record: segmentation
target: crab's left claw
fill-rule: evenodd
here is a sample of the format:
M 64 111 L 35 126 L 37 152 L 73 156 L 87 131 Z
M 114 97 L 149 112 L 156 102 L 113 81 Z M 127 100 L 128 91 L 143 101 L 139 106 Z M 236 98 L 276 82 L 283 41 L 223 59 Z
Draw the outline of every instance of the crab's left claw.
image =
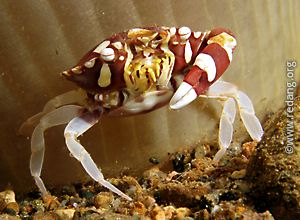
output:
M 193 87 L 189 84 L 185 82 L 182 82 L 180 86 L 175 93 L 170 102 L 170 108 L 173 109 L 178 109 L 183 107 L 190 103 L 197 98 L 197 94 Z
M 211 85 L 217 81 L 221 76 L 227 68 L 231 61 L 233 51 L 236 45 L 236 41 L 234 37 L 230 32 L 222 29 L 214 29 L 210 34 L 207 41 L 208 45 L 204 48 L 202 52 L 198 54 L 191 69 L 185 76 L 183 81 L 172 98 L 170 102 L 170 108 L 177 109 L 182 107 L 190 103 L 200 95 L 205 93 Z
M 197 98 L 205 89 L 209 87 L 207 76 L 206 72 L 198 67 L 199 66 L 193 66 L 190 71 L 185 77 L 183 82 L 180 85 L 178 89 L 177 89 L 170 102 L 170 108 L 173 109 L 178 109 L 183 107 L 187 105 Z

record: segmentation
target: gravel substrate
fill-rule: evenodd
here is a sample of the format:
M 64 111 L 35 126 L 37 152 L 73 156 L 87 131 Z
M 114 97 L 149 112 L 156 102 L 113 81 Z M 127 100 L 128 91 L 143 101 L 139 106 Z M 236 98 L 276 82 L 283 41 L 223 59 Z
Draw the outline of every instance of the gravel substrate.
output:
M 138 177 L 124 176 L 108 180 L 121 190 L 134 199 L 131 203 L 108 191 L 94 182 L 90 182 L 50 189 L 51 195 L 42 199 L 37 191 L 15 196 L 14 190 L 6 190 L 0 193 L 0 219 L 129 219 L 245 219 L 253 220 L 258 219 L 300 219 L 300 172 L 299 157 L 300 101 L 295 101 L 294 122 L 295 135 L 294 142 L 294 153 L 290 155 L 286 154 L 284 150 L 286 143 L 286 120 L 285 111 L 281 111 L 269 118 L 265 125 L 265 135 L 263 139 L 258 145 L 254 142 L 246 142 L 242 144 L 234 143 L 218 164 L 211 159 L 217 150 L 215 146 L 209 144 L 197 146 L 193 148 L 185 148 L 170 156 L 168 161 L 159 163 L 155 158 L 150 158 L 155 165 Z

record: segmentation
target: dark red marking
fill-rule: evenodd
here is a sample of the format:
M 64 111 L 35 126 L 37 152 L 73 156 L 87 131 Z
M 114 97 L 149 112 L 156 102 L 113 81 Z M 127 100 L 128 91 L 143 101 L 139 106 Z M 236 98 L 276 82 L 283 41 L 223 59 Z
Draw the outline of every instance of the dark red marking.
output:
M 208 45 L 203 49 L 202 53 L 204 53 L 209 55 L 214 59 L 216 67 L 216 76 L 215 78 L 212 82 L 208 82 L 208 77 L 206 71 L 205 71 L 201 69 L 197 66 L 193 66 L 189 72 L 187 74 L 183 80 L 191 85 L 192 85 L 198 95 L 203 94 L 215 81 L 219 79 L 221 75 L 222 75 L 229 65 L 230 63 L 227 53 L 224 48 L 222 48 L 219 44 L 215 43 L 213 43 Z
M 191 45 L 192 51 L 192 60 L 194 60 L 198 54 L 200 48 L 203 42 L 204 41 L 200 39 L 202 38 L 204 34 L 202 32 L 199 38 L 195 38 L 193 33 L 192 33 L 189 39 Z
M 183 80 L 193 86 L 194 90 L 196 91 L 197 95 L 199 95 L 203 93 L 207 90 L 211 83 L 208 82 L 206 71 L 205 71 L 201 69 L 197 66 L 193 66 L 189 72 L 187 74 Z
M 219 44 L 215 43 L 214 43 L 207 45 L 202 52 L 209 55 L 214 59 L 216 67 L 216 71 L 217 71 L 215 80 L 213 82 L 217 80 L 224 72 L 226 70 L 230 63 L 227 53 L 224 48 L 222 48 Z

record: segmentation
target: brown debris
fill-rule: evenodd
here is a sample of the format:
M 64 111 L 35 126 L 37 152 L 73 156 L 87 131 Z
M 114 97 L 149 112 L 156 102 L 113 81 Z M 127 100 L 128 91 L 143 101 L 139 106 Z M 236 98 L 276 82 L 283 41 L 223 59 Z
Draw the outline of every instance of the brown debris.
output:
M 267 209 L 278 219 L 300 219 L 300 152 L 299 144 L 300 136 L 300 101 L 296 100 L 294 103 L 294 151 L 292 154 L 288 154 L 285 150 L 287 143 L 287 117 L 284 110 L 275 115 L 269 120 L 269 124 L 265 129 L 265 135 L 263 140 L 258 144 L 257 149 L 251 160 L 247 170 L 247 178 L 252 183 L 251 192 L 251 197 L 254 199 L 257 209 L 263 211 Z

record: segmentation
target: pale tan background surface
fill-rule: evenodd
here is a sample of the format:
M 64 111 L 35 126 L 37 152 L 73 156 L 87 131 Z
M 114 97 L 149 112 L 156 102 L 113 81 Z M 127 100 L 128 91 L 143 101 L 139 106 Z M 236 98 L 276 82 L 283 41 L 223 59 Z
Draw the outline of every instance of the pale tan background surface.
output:
M 33 185 L 29 170 L 30 143 L 29 138 L 18 136 L 17 131 L 22 122 L 32 115 L 40 111 L 48 100 L 75 87 L 72 83 L 62 79 L 58 73 L 74 65 L 84 53 L 105 38 L 116 32 L 138 26 L 160 25 L 169 26 L 189 26 L 194 30 L 202 31 L 221 26 L 231 29 L 237 35 L 238 45 L 231 65 L 223 79 L 233 82 L 250 96 L 260 119 L 273 112 L 284 105 L 286 89 L 286 60 L 295 59 L 300 64 L 300 12 L 300 2 L 296 0 L 268 1 L 264 0 L 226 1 L 212 0 L 184 1 L 174 0 L 130 1 L 118 0 L 114 1 L 102 0 L 34 0 L 1 0 L 0 9 L 0 115 L 1 119 L 0 130 L 0 190 L 10 184 L 17 190 Z M 81 139 L 83 143 L 107 176 L 117 175 L 127 167 L 134 171 L 138 171 L 149 165 L 148 158 L 154 156 L 160 159 L 179 147 L 212 140 L 216 141 L 220 109 L 215 101 L 201 100 L 179 111 L 171 112 L 167 107 L 148 114 L 126 118 L 105 118 Z M 46 140 L 47 145 L 43 178 L 47 184 L 59 184 L 81 179 L 85 176 L 79 163 L 70 157 L 63 139 L 63 127 L 57 127 L 47 131 Z M 247 137 L 239 121 L 236 125 L 235 141 Z

